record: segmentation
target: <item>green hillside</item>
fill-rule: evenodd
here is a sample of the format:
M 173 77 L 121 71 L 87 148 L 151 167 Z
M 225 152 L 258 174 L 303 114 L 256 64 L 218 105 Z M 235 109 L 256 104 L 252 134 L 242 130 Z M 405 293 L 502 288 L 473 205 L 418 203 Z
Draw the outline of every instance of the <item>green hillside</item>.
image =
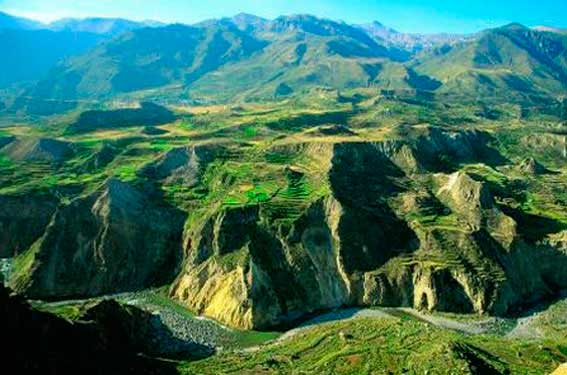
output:
M 175 25 L 156 28 L 143 28 L 124 33 L 79 56 L 60 62 L 48 75 L 25 91 L 9 108 L 33 114 L 46 114 L 66 111 L 79 105 L 94 106 L 112 98 L 120 100 L 165 100 L 195 103 L 215 103 L 263 101 L 286 97 L 302 97 L 315 88 L 342 90 L 366 90 L 410 97 L 421 92 L 445 102 L 471 102 L 479 98 L 488 103 L 514 102 L 526 106 L 553 107 L 566 90 L 567 74 L 567 36 L 557 33 L 535 30 L 516 24 L 490 30 L 459 40 L 449 39 L 446 45 L 441 41 L 418 52 L 404 50 L 374 35 L 371 30 L 306 15 L 287 16 L 269 20 L 243 14 L 230 18 L 206 21 L 193 26 Z
M 566 357 L 565 348 L 555 342 L 530 343 L 486 337 L 471 337 L 430 327 L 423 323 L 409 321 L 368 319 L 324 325 L 308 331 L 278 345 L 263 348 L 254 353 L 229 354 L 195 362 L 181 367 L 181 374 L 206 374 L 361 374 L 365 373 L 396 374 L 546 374 L 554 370 Z
M 48 77 L 25 93 L 36 101 L 45 98 L 64 100 L 86 98 L 107 98 L 115 94 L 124 93 L 172 85 L 177 85 L 182 88 L 207 73 L 230 61 L 242 58 L 262 48 L 265 44 L 242 32 L 233 26 L 218 26 L 207 28 L 198 28 L 181 25 L 173 25 L 168 27 L 138 29 L 103 44 L 84 55 L 63 62 L 53 69 Z
M 511 99 L 525 96 L 562 95 L 567 89 L 567 38 L 558 34 L 535 31 L 518 24 L 513 24 L 504 27 L 483 32 L 476 40 L 451 47 L 441 48 L 431 53 L 425 53 L 417 57 L 413 64 L 418 71 L 436 78 L 444 83 L 440 91 L 458 95 L 493 97 L 502 97 L 504 92 Z
M 268 46 L 261 51 L 245 59 L 229 64 L 214 72 L 209 73 L 197 81 L 189 89 L 191 98 L 197 98 L 203 100 L 248 100 L 269 99 L 280 96 L 289 96 L 295 93 L 303 93 L 313 87 L 323 87 L 344 89 L 373 86 L 389 87 L 412 87 L 406 80 L 408 73 L 402 64 L 396 61 L 405 57 L 401 51 L 389 49 L 377 43 L 361 31 L 348 25 L 306 16 L 280 17 L 260 30 L 254 30 L 257 36 L 269 42 Z

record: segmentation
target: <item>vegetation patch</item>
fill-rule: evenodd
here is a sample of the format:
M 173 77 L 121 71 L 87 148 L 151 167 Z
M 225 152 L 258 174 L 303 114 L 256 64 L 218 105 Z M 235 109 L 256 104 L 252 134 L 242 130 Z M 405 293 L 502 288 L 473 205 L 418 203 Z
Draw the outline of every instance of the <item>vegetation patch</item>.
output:
M 277 345 L 266 347 L 252 353 L 229 353 L 180 366 L 182 374 L 248 374 L 259 373 L 272 374 L 295 373 L 352 374 L 380 371 L 386 373 L 470 374 L 484 369 L 490 373 L 547 373 L 555 369 L 559 363 L 566 360 L 566 355 L 558 342 L 530 343 L 484 336 L 465 336 L 455 332 L 438 329 L 425 324 L 411 320 L 360 319 L 355 321 L 325 324 L 309 330 Z

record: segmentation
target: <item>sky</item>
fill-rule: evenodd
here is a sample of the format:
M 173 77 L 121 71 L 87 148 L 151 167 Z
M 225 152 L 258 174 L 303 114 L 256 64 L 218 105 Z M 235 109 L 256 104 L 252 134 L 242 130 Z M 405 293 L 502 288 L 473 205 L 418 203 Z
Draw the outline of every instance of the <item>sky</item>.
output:
M 567 0 L 493 0 L 489 1 L 479 0 L 333 0 L 135 0 L 0 0 L 0 11 L 47 22 L 66 17 L 82 18 L 89 17 L 119 17 L 137 20 L 155 20 L 165 22 L 195 23 L 206 19 L 232 16 L 241 12 L 249 13 L 268 18 L 274 18 L 281 15 L 305 13 L 350 23 L 367 23 L 375 20 L 402 32 L 437 33 L 441 32 L 456 33 L 469 33 L 514 22 L 518 22 L 530 26 L 544 25 L 567 28 Z

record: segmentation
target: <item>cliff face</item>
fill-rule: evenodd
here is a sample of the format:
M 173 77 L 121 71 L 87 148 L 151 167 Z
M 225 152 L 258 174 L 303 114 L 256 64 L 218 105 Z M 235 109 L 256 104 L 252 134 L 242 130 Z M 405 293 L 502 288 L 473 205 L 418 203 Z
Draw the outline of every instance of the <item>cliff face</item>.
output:
M 260 329 L 287 324 L 319 310 L 352 305 L 410 306 L 430 310 L 505 314 L 524 304 L 540 300 L 567 286 L 567 240 L 562 228 L 537 224 L 529 214 L 501 203 L 488 183 L 466 169 L 472 164 L 496 166 L 508 162 L 490 145 L 491 136 L 477 131 L 451 132 L 425 127 L 400 139 L 378 142 L 336 141 L 275 142 L 269 149 L 257 150 L 259 164 L 253 166 L 254 175 L 243 184 L 239 180 L 252 166 L 239 164 L 228 144 L 194 145 L 171 150 L 138 171 L 139 181 L 150 180 L 153 184 L 135 185 L 111 179 L 95 192 L 51 211 L 45 207 L 45 214 L 18 212 L 39 222 L 52 215 L 48 225 L 14 242 L 14 234 L 29 224 L 24 219 L 15 221 L 6 233 L 11 254 L 18 253 L 10 283 L 16 290 L 32 298 L 82 297 L 133 290 L 171 283 L 170 296 L 199 313 L 236 327 Z M 189 199 L 181 202 L 186 213 L 170 206 L 154 187 L 156 182 L 175 192 L 193 189 Z M 245 199 L 227 199 L 235 191 Z M 195 196 L 212 192 L 205 201 Z
M 473 132 L 455 135 L 434 132 L 420 137 L 413 143 L 390 141 L 379 143 L 348 143 L 329 145 L 292 145 L 287 151 L 318 156 L 317 164 L 325 166 L 330 192 L 309 204 L 298 217 L 284 223 L 273 219 L 265 205 L 237 208 L 223 207 L 187 228 L 185 235 L 186 262 L 171 290 L 172 296 L 198 312 L 237 327 L 262 328 L 285 323 L 317 310 L 355 304 L 363 305 L 411 306 L 419 309 L 504 314 L 521 304 L 542 298 L 567 284 L 564 276 L 567 265 L 562 234 L 543 239 L 537 243 L 526 242 L 518 231 L 517 222 L 499 209 L 488 186 L 461 172 L 435 174 L 427 167 L 444 154 L 454 162 L 482 161 L 499 164 L 503 159 L 487 145 L 487 135 Z
M 180 246 L 184 215 L 175 209 L 157 204 L 142 192 L 126 183 L 111 179 L 98 191 L 84 198 L 80 198 L 58 209 L 44 234 L 20 260 L 24 265 L 14 273 L 11 283 L 16 290 L 31 298 L 59 298 L 77 296 L 89 296 L 135 290 L 167 282 L 173 278 L 181 260 Z
M 340 207 L 336 201 L 328 199 L 316 202 L 297 221 L 287 228 L 274 228 L 264 219 L 261 210 L 256 207 L 229 209 L 213 215 L 204 222 L 202 228 L 188 234 L 191 244 L 187 261 L 181 274 L 172 290 L 172 295 L 197 311 L 236 326 L 247 328 L 271 326 L 296 319 L 311 311 L 350 303 L 349 280 L 344 271 L 337 245 L 337 221 L 340 215 Z

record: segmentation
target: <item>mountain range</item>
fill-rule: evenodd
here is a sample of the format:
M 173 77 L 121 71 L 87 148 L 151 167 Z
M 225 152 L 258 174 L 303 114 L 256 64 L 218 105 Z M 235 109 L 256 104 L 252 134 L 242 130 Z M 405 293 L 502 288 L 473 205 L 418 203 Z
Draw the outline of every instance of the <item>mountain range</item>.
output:
M 487 100 L 520 102 L 531 105 L 554 100 L 567 90 L 567 36 L 561 29 L 537 27 L 532 29 L 516 23 L 470 35 L 424 35 L 400 33 L 377 22 L 364 25 L 353 25 L 307 15 L 284 16 L 271 20 L 245 14 L 229 18 L 208 20 L 194 25 L 166 25 L 154 22 L 137 22 L 120 19 L 91 18 L 82 20 L 67 19 L 44 25 L 3 14 L 1 22 L 4 56 L 0 86 L 8 90 L 4 100 L 7 110 L 39 114 L 45 114 L 46 102 L 64 104 L 52 106 L 46 113 L 74 108 L 80 101 L 102 101 L 115 97 L 133 97 L 148 100 L 174 99 L 205 103 L 264 100 L 303 94 L 314 88 L 345 90 L 368 88 L 400 93 L 426 92 L 431 94 L 475 100 L 481 96 Z
M 42 374 L 292 374 L 548 374 L 567 362 L 567 38 L 563 30 L 511 24 L 470 35 L 406 35 L 381 24 L 352 25 L 309 15 L 282 16 L 271 20 L 246 14 L 187 25 L 108 19 L 63 20 L 47 25 L 5 15 L 0 16 L 0 278 L 0 328 L 8 345 L 8 366 Z

